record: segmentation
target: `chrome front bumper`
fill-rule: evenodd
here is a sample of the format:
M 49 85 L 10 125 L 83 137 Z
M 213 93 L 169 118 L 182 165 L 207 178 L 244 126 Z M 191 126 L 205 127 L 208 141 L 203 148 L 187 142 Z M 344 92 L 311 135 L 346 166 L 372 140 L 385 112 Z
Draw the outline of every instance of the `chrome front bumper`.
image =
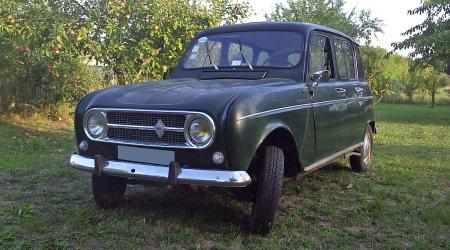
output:
M 251 177 L 244 171 L 235 171 L 215 170 L 182 168 L 176 179 L 177 183 L 210 186 L 233 187 L 245 187 L 251 183 Z M 169 167 L 157 165 L 117 161 L 106 161 L 105 165 L 102 171 L 103 174 L 114 176 L 148 181 L 169 182 Z M 70 166 L 76 169 L 93 173 L 95 169 L 95 159 L 84 157 L 77 154 L 73 154 L 70 159 Z

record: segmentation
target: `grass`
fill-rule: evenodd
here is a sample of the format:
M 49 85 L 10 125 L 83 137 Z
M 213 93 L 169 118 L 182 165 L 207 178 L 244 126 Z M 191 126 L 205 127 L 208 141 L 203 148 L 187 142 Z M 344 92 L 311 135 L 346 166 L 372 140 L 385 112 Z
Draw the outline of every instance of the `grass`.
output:
M 250 212 L 250 204 L 238 201 L 224 191 L 207 189 L 196 192 L 188 191 L 181 187 L 170 189 L 136 186 L 131 186 L 127 191 L 126 200 L 118 209 L 106 211 L 97 208 L 92 201 L 89 175 L 67 168 L 67 157 L 74 150 L 71 124 L 52 122 L 39 119 L 0 118 L 0 248 L 10 249 L 31 248 L 100 248 L 104 249 L 139 248 L 186 248 L 190 249 L 225 248 L 328 248 L 335 249 L 364 248 L 409 248 L 422 249 L 439 248 L 448 249 L 450 242 L 450 106 L 441 106 L 431 109 L 425 106 L 382 104 L 377 106 L 378 126 L 380 132 L 375 138 L 375 159 L 370 171 L 363 173 L 353 173 L 344 160 L 307 176 L 285 181 L 282 200 L 273 233 L 265 237 L 249 234 L 246 230 L 246 217 Z

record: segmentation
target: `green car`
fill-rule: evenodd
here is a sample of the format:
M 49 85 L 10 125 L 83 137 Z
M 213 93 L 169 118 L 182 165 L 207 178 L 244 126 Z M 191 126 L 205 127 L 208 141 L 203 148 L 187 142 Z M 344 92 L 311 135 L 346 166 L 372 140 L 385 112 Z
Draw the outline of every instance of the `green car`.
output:
M 77 106 L 75 117 L 75 131 L 79 152 L 71 156 L 70 165 L 74 168 L 92 173 L 92 185 L 95 202 L 102 208 L 115 208 L 123 198 L 127 184 L 145 182 L 162 182 L 168 185 L 194 185 L 226 187 L 245 195 L 254 202 L 250 220 L 250 231 L 258 233 L 268 233 L 274 221 L 281 193 L 283 178 L 315 170 L 347 155 L 352 168 L 357 171 L 367 170 L 373 157 L 372 147 L 373 135 L 376 131 L 372 96 L 365 78 L 358 45 L 348 36 L 335 30 L 313 24 L 264 22 L 234 25 L 205 30 L 196 35 L 176 67 L 161 81 L 121 86 L 93 92 L 82 99 Z

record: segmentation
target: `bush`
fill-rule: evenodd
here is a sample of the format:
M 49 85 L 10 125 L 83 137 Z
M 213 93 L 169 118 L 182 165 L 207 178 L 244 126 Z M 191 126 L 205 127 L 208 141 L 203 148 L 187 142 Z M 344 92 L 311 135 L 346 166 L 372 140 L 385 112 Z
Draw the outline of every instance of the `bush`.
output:
M 147 0 L 90 0 L 80 1 L 50 0 L 46 1 L 36 0 L 0 0 L 0 111 L 7 112 L 13 110 L 17 111 L 44 110 L 65 103 L 75 104 L 82 96 L 96 88 L 110 85 L 114 82 L 124 84 L 150 78 L 158 80 L 169 67 L 176 64 L 191 37 L 200 30 L 223 23 L 232 23 L 245 16 L 248 10 L 248 3 L 240 4 L 230 4 L 232 0 L 212 0 L 198 1 L 176 0 L 159 1 Z M 102 64 L 104 71 L 93 70 L 86 64 L 87 60 Z

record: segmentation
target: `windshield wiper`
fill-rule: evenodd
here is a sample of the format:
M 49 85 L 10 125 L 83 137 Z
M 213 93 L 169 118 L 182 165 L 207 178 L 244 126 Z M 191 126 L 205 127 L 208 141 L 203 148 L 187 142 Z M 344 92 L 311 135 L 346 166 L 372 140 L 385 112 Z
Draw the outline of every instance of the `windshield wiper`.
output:
M 241 42 L 242 41 L 238 40 L 240 53 L 241 53 L 242 57 L 250 69 L 253 71 L 254 69 L 247 58 L 245 54 L 243 53 L 242 48 Z
M 215 70 L 219 70 L 219 67 L 214 63 L 212 61 L 210 54 L 210 50 L 207 42 L 205 42 L 206 49 L 207 55 L 209 59 L 210 64 L 213 65 L 213 66 Z

